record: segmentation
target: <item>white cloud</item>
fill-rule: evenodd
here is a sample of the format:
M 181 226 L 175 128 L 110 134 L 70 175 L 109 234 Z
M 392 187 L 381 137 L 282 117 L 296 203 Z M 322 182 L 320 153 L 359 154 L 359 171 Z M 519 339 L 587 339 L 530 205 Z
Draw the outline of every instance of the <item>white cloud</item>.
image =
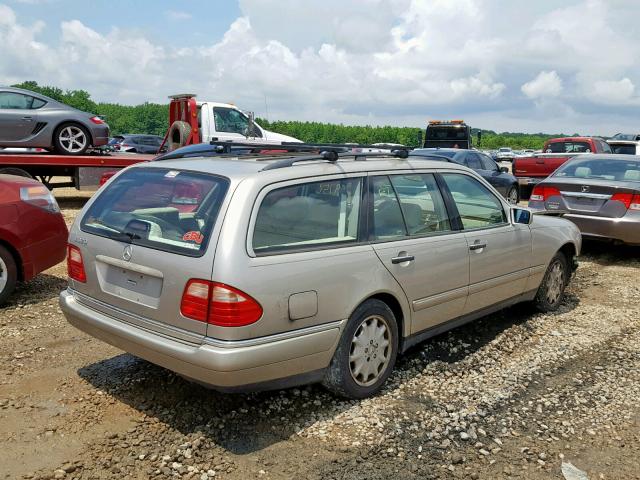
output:
M 187 12 L 174 10 L 168 10 L 165 12 L 165 16 L 171 20 L 175 20 L 180 21 L 188 20 L 192 18 L 192 14 L 191 14 Z
M 640 33 L 635 27 L 635 18 L 640 18 L 640 3 L 630 0 L 578 0 L 570 6 L 558 8 L 553 0 L 502 2 L 491 0 L 332 0 L 300 2 L 296 0 L 239 0 L 242 16 L 231 23 L 222 39 L 197 45 L 156 44 L 141 29 L 98 31 L 73 18 L 58 25 L 46 25 L 47 30 L 59 30 L 59 41 L 40 41 L 45 24 L 41 21 L 28 25 L 10 8 L 0 4 L 0 83 L 13 83 L 29 79 L 66 88 L 80 88 L 90 91 L 97 100 L 124 102 L 165 101 L 168 94 L 185 91 L 197 92 L 200 98 L 229 101 L 262 114 L 266 98 L 272 118 L 423 126 L 426 118 L 437 116 L 472 118 L 478 127 L 514 131 L 521 129 L 575 131 L 578 124 L 601 134 L 623 130 L 622 122 L 636 122 L 626 107 L 638 104 L 635 85 L 640 77 Z M 178 10 L 164 13 L 178 20 L 186 15 Z M 561 114 L 549 116 L 549 100 Z
M 521 90 L 528 98 L 535 99 L 547 97 L 556 97 L 560 95 L 562 91 L 563 85 L 562 79 L 558 75 L 556 71 L 542 71 L 532 80 L 522 85 Z

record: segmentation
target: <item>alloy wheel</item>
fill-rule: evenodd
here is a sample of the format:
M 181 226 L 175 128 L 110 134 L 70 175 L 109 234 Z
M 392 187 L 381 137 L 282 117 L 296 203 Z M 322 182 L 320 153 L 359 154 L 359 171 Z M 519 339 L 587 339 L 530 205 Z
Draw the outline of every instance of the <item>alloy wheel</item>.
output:
M 382 316 L 372 315 L 363 320 L 356 330 L 352 339 L 349 357 L 350 372 L 354 381 L 361 386 L 369 386 L 375 384 L 384 373 L 389 363 L 392 351 L 391 344 L 391 330 L 386 320 Z
M 87 146 L 87 137 L 84 131 L 79 127 L 71 125 L 62 129 L 58 135 L 59 142 L 64 150 L 70 153 L 76 153 L 82 151 Z

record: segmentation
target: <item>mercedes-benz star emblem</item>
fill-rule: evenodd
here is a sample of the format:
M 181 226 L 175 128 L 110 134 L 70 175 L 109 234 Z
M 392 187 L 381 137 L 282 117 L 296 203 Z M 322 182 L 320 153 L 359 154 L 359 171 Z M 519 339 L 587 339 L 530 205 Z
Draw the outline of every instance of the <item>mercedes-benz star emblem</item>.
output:
M 131 260 L 132 256 L 132 247 L 131 245 L 127 245 L 124 249 L 122 255 L 123 260 L 127 261 L 127 262 Z
M 582 193 L 585 193 L 589 191 L 589 186 L 587 185 L 583 185 L 581 188 Z

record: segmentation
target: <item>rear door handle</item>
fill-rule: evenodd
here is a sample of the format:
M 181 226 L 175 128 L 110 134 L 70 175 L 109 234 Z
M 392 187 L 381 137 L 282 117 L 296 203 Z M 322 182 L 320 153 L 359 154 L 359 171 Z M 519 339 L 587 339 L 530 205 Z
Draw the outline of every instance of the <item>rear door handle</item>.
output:
M 415 257 L 412 255 L 407 255 L 403 256 L 393 257 L 391 260 L 392 264 L 397 264 L 414 261 Z
M 475 243 L 471 245 L 470 244 L 469 249 L 472 251 L 479 250 L 485 248 L 487 245 L 487 243 Z
M 32 121 L 33 117 L 29 116 L 25 116 L 21 118 L 28 121 Z

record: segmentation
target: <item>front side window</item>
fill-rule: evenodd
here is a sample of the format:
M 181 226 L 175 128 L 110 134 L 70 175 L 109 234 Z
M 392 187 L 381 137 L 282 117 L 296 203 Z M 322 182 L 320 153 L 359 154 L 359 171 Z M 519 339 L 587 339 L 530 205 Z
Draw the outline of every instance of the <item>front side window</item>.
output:
M 489 156 L 485 155 L 479 155 L 484 170 L 493 171 L 497 171 L 498 169 L 497 165 Z
M 479 170 L 483 168 L 482 164 L 481 164 L 479 156 L 474 153 L 468 153 L 466 157 L 466 163 L 468 167 L 475 170 Z
M 448 214 L 438 186 L 432 174 L 417 174 L 413 175 L 391 175 L 391 182 L 398 197 L 409 236 L 423 235 L 451 230 Z
M 306 183 L 275 189 L 266 194 L 259 208 L 253 233 L 252 248 L 256 254 L 260 254 L 356 243 L 358 239 L 358 229 L 362 187 L 362 178 L 350 178 Z
M 217 218 L 218 212 L 225 197 L 229 181 L 224 178 L 201 173 L 153 168 L 134 168 L 121 174 L 103 190 L 82 219 L 81 229 L 86 232 L 120 241 L 164 251 L 191 256 L 201 256 L 204 252 Z
M 11 92 L 0 92 L 0 109 L 12 109 L 27 110 L 41 107 L 45 102 L 34 97 L 27 95 Z
M 214 107 L 214 115 L 216 131 L 228 133 L 234 133 L 244 135 L 246 134 L 248 127 L 248 121 L 247 117 L 237 110 L 224 107 Z
M 480 182 L 476 179 L 466 175 L 458 174 L 442 174 L 444 179 L 452 195 L 465 230 L 491 227 L 501 225 L 507 223 L 507 220 L 502 203 Z

